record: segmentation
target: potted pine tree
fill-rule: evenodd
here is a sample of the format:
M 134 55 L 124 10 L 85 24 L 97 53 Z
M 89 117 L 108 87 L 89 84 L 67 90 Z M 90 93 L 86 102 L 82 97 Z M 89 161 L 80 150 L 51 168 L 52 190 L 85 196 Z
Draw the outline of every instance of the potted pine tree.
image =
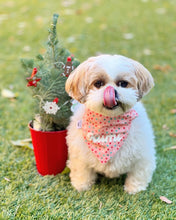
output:
M 52 23 L 49 29 L 49 35 L 45 55 L 38 54 L 35 59 L 21 59 L 22 65 L 25 69 L 28 75 L 27 80 L 27 86 L 31 88 L 33 96 L 35 100 L 35 118 L 29 123 L 29 127 L 32 139 L 37 169 L 41 175 L 55 175 L 63 171 L 66 165 L 67 155 L 67 148 L 65 138 L 67 132 L 66 130 L 71 114 L 71 100 L 65 91 L 65 82 L 71 71 L 79 65 L 79 61 L 66 49 L 62 47 L 57 37 L 56 27 L 58 18 L 58 14 L 54 14 Z

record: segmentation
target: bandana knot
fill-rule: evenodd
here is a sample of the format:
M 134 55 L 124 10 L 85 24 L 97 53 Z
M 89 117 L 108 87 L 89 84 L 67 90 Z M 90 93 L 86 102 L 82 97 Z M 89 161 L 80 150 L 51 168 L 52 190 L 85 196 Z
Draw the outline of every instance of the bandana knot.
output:
M 88 147 L 101 163 L 107 163 L 115 154 L 120 148 L 122 146 L 128 135 L 129 131 L 131 127 L 132 120 L 133 120 L 138 116 L 137 112 L 133 109 L 132 109 L 126 113 L 125 114 L 114 117 L 105 116 L 101 114 L 94 112 L 89 109 L 86 109 L 84 116 L 83 115 L 82 126 L 83 136 L 88 146 Z

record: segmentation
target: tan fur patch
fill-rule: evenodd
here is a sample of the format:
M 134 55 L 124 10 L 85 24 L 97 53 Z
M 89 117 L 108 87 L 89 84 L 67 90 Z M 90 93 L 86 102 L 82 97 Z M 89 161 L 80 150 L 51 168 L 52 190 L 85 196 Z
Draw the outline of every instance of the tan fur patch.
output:
M 104 71 L 99 65 L 95 63 L 93 58 L 91 58 L 79 65 L 70 75 L 66 82 L 66 86 L 65 88 L 67 93 L 72 97 L 82 103 L 84 103 L 86 99 L 86 96 L 92 86 L 92 83 L 96 80 L 102 79 L 102 78 L 107 81 L 107 77 L 104 76 L 106 75 Z
M 148 70 L 141 64 L 138 62 L 131 59 L 130 59 L 135 68 L 135 74 L 137 78 L 138 82 L 137 81 L 137 85 L 139 92 L 139 97 L 141 98 L 149 92 L 150 90 L 154 85 L 154 81 L 152 76 Z

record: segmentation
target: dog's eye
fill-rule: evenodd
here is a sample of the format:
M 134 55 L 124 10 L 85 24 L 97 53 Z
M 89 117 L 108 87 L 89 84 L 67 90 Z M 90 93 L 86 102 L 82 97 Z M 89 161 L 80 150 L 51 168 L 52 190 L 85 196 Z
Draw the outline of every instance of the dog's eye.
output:
M 117 84 L 117 86 L 122 87 L 124 88 L 128 86 L 128 82 L 126 81 L 125 81 L 121 80 L 123 81 L 118 81 Z
M 99 80 L 95 82 L 94 85 L 96 88 L 99 88 L 105 85 L 104 81 L 100 80 Z

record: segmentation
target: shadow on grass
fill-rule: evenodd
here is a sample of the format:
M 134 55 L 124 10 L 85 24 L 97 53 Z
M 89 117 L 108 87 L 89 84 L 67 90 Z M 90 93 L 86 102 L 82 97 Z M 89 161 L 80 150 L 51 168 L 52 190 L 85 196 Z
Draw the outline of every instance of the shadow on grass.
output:
M 123 187 L 125 181 L 126 175 L 126 174 L 119 176 L 121 177 L 115 178 L 110 178 L 103 176 L 105 175 L 98 174 L 98 179 L 97 177 L 96 184 L 94 185 L 98 186 L 99 185 L 103 186 L 104 184 L 104 186 L 109 185 L 107 186 L 111 187 L 115 185 L 117 186 L 118 185 L 119 187 Z

